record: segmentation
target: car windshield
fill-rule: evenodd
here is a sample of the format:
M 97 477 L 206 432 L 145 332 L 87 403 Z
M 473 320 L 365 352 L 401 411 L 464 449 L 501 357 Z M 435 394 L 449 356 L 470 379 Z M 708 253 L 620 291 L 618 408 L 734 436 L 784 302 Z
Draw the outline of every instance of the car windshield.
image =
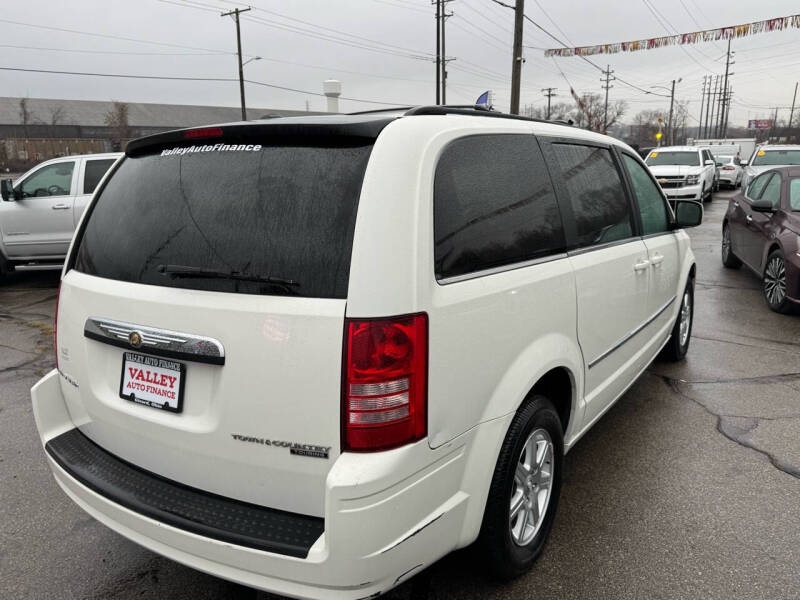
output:
M 671 165 L 688 166 L 701 166 L 699 153 L 695 151 L 654 151 L 648 157 L 645 162 L 649 166 Z
M 715 159 L 717 165 L 722 165 L 731 164 L 733 161 L 734 156 L 716 156 Z
M 792 165 L 800 165 L 800 149 L 789 149 L 779 150 L 759 150 L 754 158 L 752 162 L 752 166 L 769 166 Z
M 792 211 L 800 211 L 800 178 L 795 178 L 790 180 L 789 189 L 789 194 L 790 206 Z

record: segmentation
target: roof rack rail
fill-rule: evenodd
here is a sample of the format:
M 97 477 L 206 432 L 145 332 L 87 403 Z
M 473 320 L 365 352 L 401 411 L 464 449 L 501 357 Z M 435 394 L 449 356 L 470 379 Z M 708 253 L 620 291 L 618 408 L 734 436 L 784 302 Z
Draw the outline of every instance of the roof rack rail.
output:
M 427 115 L 443 115 L 452 114 L 510 119 L 544 123 L 554 123 L 568 125 L 572 125 L 572 122 L 560 120 L 547 120 L 495 111 L 483 105 L 430 105 L 414 107 L 404 113 L 404 116 Z
M 373 109 L 369 110 L 346 113 L 344 114 L 353 115 L 360 115 L 378 113 L 390 112 L 407 111 L 415 107 L 411 106 L 400 106 L 392 108 Z

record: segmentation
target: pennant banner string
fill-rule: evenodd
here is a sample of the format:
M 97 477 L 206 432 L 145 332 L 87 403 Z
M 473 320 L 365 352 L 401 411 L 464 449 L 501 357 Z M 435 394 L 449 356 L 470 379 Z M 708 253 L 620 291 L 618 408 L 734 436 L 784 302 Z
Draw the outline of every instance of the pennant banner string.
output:
M 744 24 L 694 32 L 622 42 L 575 47 L 568 47 L 548 49 L 543 52 L 546 57 L 554 57 L 586 56 L 655 49 L 675 45 L 684 45 L 738 38 L 768 32 L 779 31 L 791 28 L 800 28 L 800 14 L 781 17 Z

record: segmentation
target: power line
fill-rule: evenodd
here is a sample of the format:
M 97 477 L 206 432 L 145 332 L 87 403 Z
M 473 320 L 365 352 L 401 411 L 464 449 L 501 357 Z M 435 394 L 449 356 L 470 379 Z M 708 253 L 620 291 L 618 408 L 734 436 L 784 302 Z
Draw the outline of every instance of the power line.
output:
M 108 73 L 65 71 L 57 70 L 5 67 L 0 66 L 0 71 L 5 71 L 53 74 L 112 78 L 181 81 L 224 82 L 237 82 L 238 78 L 222 78 L 200 77 L 142 75 Z M 316 96 L 325 96 L 325 94 L 281 85 L 245 79 L 246 83 L 259 86 Z M 351 101 L 378 105 L 403 107 L 409 104 L 386 102 L 343 96 L 339 99 Z
M 146 56 L 224 56 L 234 54 L 230 52 L 140 52 L 100 50 L 74 49 L 49 47 L 28 46 L 8 44 L 0 44 L 0 47 L 42 51 L 54 51 L 68 53 L 78 53 L 108 55 L 123 55 Z

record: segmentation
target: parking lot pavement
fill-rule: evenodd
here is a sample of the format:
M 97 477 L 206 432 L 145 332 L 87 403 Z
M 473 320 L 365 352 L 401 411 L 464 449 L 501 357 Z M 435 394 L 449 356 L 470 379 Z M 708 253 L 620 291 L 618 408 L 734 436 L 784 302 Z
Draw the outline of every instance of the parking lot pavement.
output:
M 533 571 L 509 585 L 485 580 L 478 561 L 469 550 L 454 553 L 386 596 L 390 599 L 511 598 L 800 598 L 800 317 L 772 314 L 760 295 L 758 279 L 749 272 L 724 270 L 719 259 L 720 225 L 730 192 L 722 192 L 708 205 L 704 225 L 690 232 L 698 262 L 693 339 L 686 362 L 675 365 L 656 362 L 618 403 L 570 452 L 558 514 L 549 545 Z M 58 274 L 35 273 L 17 275 L 11 284 L 0 287 L 0 596 L 10 598 L 276 598 L 197 572 L 157 556 L 116 535 L 80 511 L 57 487 L 46 466 L 31 414 L 28 388 L 52 366 L 51 335 Z

